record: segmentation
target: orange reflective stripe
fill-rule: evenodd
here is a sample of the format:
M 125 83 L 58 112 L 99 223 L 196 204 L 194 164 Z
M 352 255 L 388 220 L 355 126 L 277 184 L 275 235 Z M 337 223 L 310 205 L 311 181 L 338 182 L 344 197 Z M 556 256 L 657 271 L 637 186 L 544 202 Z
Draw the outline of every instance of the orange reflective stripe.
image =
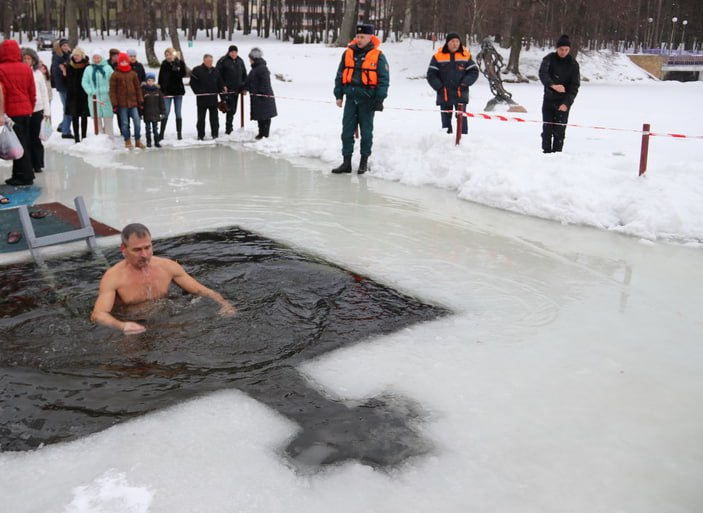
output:
M 363 85 L 374 88 L 378 86 L 378 63 L 381 52 L 378 48 L 374 48 L 367 52 L 361 64 L 361 80 Z M 345 85 L 351 83 L 354 72 L 356 68 L 356 62 L 354 58 L 354 52 L 352 48 L 347 48 L 345 52 L 344 61 L 344 68 L 342 76 L 342 84 Z
M 450 62 L 452 53 L 448 52 L 446 53 L 442 51 L 441 47 L 434 55 L 435 60 L 439 63 L 445 63 Z M 467 61 L 471 59 L 471 52 L 467 49 L 465 49 L 461 52 L 454 52 L 455 61 Z

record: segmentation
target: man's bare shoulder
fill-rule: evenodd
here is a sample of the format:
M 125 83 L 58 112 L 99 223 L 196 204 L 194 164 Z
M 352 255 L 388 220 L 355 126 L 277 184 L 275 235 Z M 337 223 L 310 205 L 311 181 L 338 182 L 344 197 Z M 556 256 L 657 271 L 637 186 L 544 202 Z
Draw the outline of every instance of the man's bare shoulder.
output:
M 180 274 L 183 270 L 182 266 L 174 260 L 165 257 L 153 256 L 150 263 L 155 266 L 168 272 L 172 275 Z
M 123 274 L 126 266 L 126 262 L 122 261 L 109 268 L 104 274 L 101 280 L 101 283 L 116 283 Z

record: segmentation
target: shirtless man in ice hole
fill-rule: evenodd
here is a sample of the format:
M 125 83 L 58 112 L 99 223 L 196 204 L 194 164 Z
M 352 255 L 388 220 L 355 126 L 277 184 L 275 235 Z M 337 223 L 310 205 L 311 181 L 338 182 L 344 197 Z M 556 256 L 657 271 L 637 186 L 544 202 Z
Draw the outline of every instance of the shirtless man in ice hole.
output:
M 122 305 L 135 305 L 167 297 L 170 283 L 173 282 L 187 292 L 210 298 L 221 305 L 219 314 L 229 316 L 236 314 L 236 309 L 218 293 L 206 287 L 190 276 L 177 261 L 166 258 L 154 256 L 150 232 L 143 224 L 134 223 L 126 226 L 121 233 L 122 242 L 120 248 L 125 259 L 111 267 L 103 276 L 100 283 L 99 294 L 92 312 L 91 320 L 99 324 L 117 329 L 128 335 L 142 333 L 147 328 L 136 322 L 118 320 L 111 313 L 116 302 Z

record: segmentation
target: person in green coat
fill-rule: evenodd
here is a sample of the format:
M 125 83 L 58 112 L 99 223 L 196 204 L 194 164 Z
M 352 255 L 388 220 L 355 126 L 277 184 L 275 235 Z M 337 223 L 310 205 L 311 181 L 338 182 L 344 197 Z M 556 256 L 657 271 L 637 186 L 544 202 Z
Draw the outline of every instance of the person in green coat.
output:
M 98 118 L 99 133 L 114 136 L 113 125 L 113 107 L 109 96 L 110 80 L 113 70 L 109 64 L 103 57 L 101 49 L 96 49 L 92 52 L 91 61 L 83 76 L 81 84 L 88 97 L 88 105 L 91 116 Z M 95 107 L 92 99 L 94 94 L 97 98 L 97 104 Z
M 368 170 L 368 158 L 371 154 L 373 139 L 373 124 L 375 111 L 383 111 L 383 102 L 387 96 L 389 84 L 389 67 L 385 57 L 379 48 L 381 42 L 374 34 L 374 26 L 370 24 L 359 24 L 356 28 L 356 38 L 350 42 L 342 57 L 335 80 L 334 94 L 337 106 L 342 108 L 344 95 L 346 98 L 343 117 L 342 144 L 343 163 L 331 171 L 334 173 L 351 173 L 351 159 L 354 147 L 354 136 L 357 125 L 360 129 L 361 141 L 360 147 L 361 159 L 357 173 L 362 174 Z

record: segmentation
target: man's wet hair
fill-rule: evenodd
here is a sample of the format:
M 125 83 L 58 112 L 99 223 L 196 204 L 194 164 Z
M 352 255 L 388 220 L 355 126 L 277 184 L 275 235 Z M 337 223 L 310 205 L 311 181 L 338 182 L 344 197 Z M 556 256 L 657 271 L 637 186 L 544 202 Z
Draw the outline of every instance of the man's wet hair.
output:
M 151 236 L 149 229 L 144 225 L 140 223 L 131 223 L 124 227 L 121 233 L 121 239 L 123 244 L 126 244 L 129 239 L 131 235 L 136 235 L 138 239 L 147 236 Z

